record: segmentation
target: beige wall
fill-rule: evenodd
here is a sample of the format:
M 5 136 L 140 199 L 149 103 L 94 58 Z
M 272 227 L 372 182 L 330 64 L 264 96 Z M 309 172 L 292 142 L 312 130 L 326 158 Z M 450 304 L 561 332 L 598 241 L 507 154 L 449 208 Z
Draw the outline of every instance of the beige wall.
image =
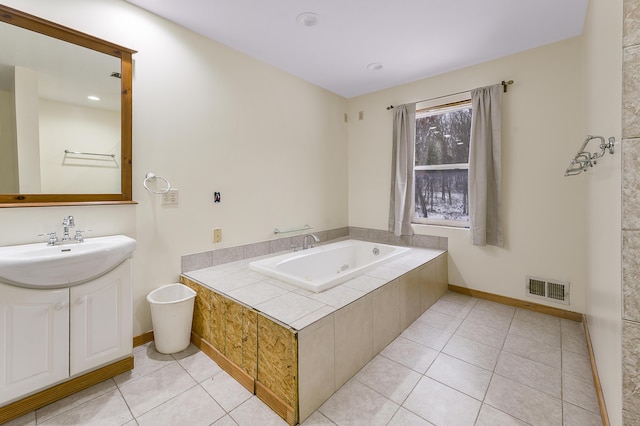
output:
M 521 299 L 525 298 L 525 278 L 526 274 L 571 282 L 571 310 L 585 312 L 585 224 L 586 188 L 584 182 L 564 177 L 564 171 L 584 138 L 583 40 L 579 37 L 568 40 L 464 69 L 349 100 L 349 117 L 356 117 L 359 111 L 364 111 L 364 120 L 351 122 L 349 128 L 349 224 L 353 226 L 387 229 L 391 143 L 392 112 L 384 108 L 390 104 L 403 104 L 497 83 L 504 79 L 513 79 L 515 83 L 504 97 L 503 122 L 503 213 L 505 248 L 471 246 L 468 230 L 414 225 L 416 233 L 449 237 L 449 279 L 452 284 Z
M 587 237 L 587 251 L 585 261 L 587 273 L 587 299 L 586 312 L 597 365 L 611 425 L 622 425 L 621 342 L 621 162 L 622 155 L 621 132 L 622 61 L 622 0 L 591 0 L 584 32 L 585 46 L 585 78 L 586 110 L 585 133 L 616 137 L 615 155 L 606 155 L 591 171 L 576 178 L 587 187 L 587 206 L 585 210 L 587 222 L 584 232 Z
M 133 236 L 138 242 L 134 260 L 134 335 L 151 329 L 151 320 L 145 296 L 152 289 L 178 280 L 181 269 L 180 258 L 184 254 L 272 239 L 274 227 L 287 228 L 310 224 L 316 231 L 347 226 L 347 129 L 343 119 L 347 100 L 168 22 L 120 0 L 100 0 L 88 2 L 80 0 L 8 0 L 5 4 L 137 50 L 134 56 L 133 119 L 133 197 L 139 204 L 132 206 L 74 207 L 0 209 L 0 244 L 5 245 L 38 241 L 37 234 L 61 228 L 62 217 L 72 214 L 78 227 L 95 231 L 87 237 L 119 233 Z M 178 207 L 161 207 L 160 197 L 144 191 L 142 181 L 149 170 L 166 178 L 180 191 Z M 223 228 L 223 243 L 210 242 L 213 227 Z M 222 203 L 212 203 L 213 191 L 221 191 Z

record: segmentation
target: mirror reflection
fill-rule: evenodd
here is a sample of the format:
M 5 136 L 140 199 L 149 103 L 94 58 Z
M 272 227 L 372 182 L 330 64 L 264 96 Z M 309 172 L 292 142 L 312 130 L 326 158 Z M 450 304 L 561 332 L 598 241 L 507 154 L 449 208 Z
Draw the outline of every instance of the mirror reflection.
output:
M 12 25 L 0 22 L 0 44 L 2 48 L 0 55 L 0 193 L 29 194 L 112 194 L 121 192 L 121 101 L 120 58 L 105 54 Z

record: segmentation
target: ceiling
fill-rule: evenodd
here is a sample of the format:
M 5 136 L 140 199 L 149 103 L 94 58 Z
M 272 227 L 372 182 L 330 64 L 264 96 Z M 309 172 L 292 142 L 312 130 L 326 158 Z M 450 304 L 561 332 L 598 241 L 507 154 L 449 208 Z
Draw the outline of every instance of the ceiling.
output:
M 239 51 L 344 97 L 349 98 L 410 82 L 576 36 L 581 34 L 589 0 L 270 0 L 125 0 Z M 302 25 L 297 18 L 304 12 L 314 13 L 317 21 L 313 26 Z M 382 69 L 368 69 L 368 64 L 382 64 Z

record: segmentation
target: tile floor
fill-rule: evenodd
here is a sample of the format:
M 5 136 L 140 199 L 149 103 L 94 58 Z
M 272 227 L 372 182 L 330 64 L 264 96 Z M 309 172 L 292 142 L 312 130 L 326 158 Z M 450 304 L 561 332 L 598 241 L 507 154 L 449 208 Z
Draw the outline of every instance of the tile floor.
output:
M 491 425 L 601 425 L 582 324 L 453 293 L 447 293 L 307 419 L 302 426 L 327 425 Z M 202 353 L 192 346 L 179 354 L 165 355 L 156 352 L 152 343 L 134 349 L 135 369 L 12 421 L 7 425 L 217 425 L 287 425 L 283 421 Z

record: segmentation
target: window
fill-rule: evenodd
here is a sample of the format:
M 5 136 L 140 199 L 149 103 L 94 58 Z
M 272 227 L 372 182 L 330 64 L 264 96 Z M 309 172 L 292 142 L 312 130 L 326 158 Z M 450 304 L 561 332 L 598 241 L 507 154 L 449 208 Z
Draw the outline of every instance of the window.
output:
M 469 146 L 472 110 L 471 100 L 454 103 L 416 111 L 415 165 L 414 170 L 415 181 L 414 223 L 468 227 L 469 218 L 468 177 Z

